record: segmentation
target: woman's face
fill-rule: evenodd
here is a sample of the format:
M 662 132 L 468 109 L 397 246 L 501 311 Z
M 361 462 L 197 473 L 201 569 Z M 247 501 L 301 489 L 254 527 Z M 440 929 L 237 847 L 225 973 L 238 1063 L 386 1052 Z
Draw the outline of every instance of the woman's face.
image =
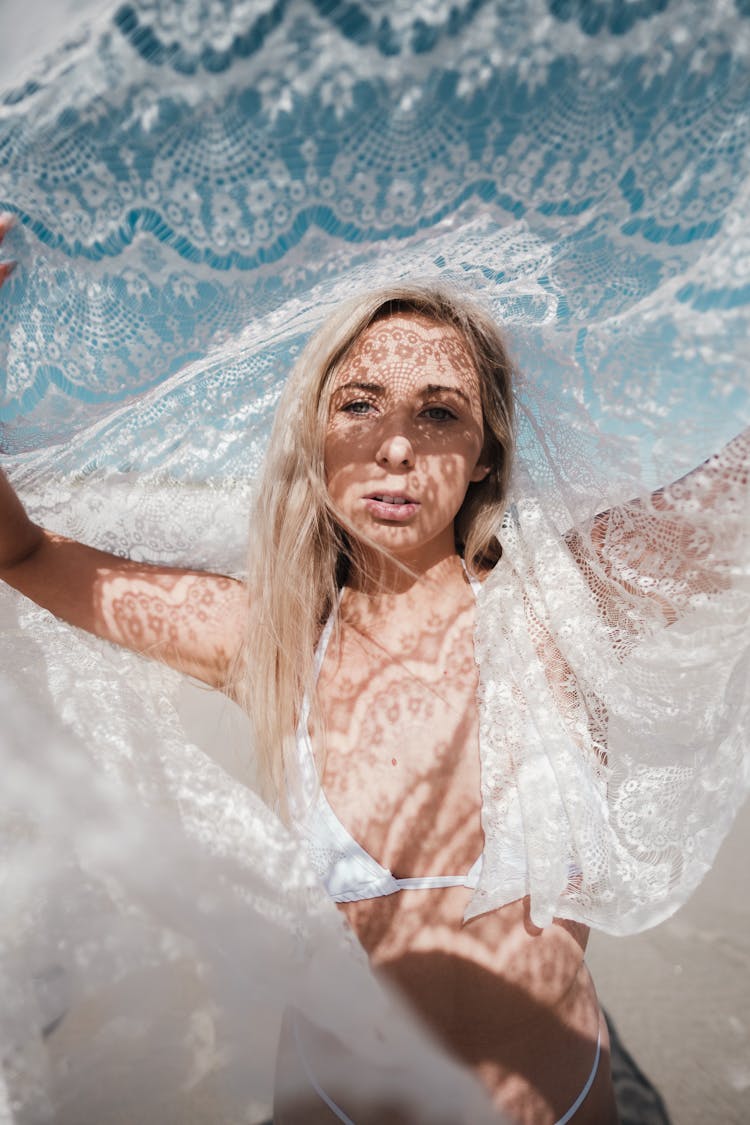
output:
M 454 329 L 414 315 L 398 314 L 374 323 L 361 335 L 333 380 L 325 448 L 325 473 L 331 500 L 355 528 L 404 561 L 417 566 L 436 552 L 454 551 L 453 524 L 471 482 L 482 480 L 490 469 L 481 463 L 484 436 L 479 379 L 462 336 Z

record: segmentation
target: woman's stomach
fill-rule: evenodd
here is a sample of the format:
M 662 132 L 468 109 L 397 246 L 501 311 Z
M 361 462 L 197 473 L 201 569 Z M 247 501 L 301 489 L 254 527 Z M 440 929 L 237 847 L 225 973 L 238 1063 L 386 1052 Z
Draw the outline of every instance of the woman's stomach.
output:
M 465 887 L 411 891 L 339 905 L 369 956 L 373 968 L 403 995 L 440 1043 L 475 1074 L 496 1106 L 518 1122 L 549 1125 L 559 1120 L 576 1100 L 591 1074 L 601 1030 L 599 1004 L 583 958 L 589 930 L 583 925 L 560 920 L 541 931 L 530 923 L 527 900 L 520 900 L 463 924 L 463 915 L 473 892 Z M 348 1048 L 336 1047 L 312 1025 L 295 1017 L 282 1034 L 277 1073 L 277 1090 L 300 1081 L 298 1070 L 325 1069 L 325 1059 Z M 576 1125 L 590 1121 L 602 1125 L 612 1119 L 606 1029 L 596 1080 L 575 1119 Z M 322 1111 L 314 1096 L 302 1115 L 286 1114 L 277 1106 L 276 1121 L 281 1125 L 336 1120 Z M 384 1118 L 360 1105 L 348 1116 L 357 1123 Z

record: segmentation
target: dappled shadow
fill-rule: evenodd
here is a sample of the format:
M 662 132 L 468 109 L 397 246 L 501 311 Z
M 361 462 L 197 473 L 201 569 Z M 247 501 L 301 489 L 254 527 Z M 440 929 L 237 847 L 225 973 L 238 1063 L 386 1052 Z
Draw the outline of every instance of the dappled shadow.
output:
M 3 580 L 63 620 L 151 658 L 158 659 L 215 687 L 225 687 L 230 666 L 242 643 L 247 598 L 242 584 L 228 577 L 167 567 L 154 567 L 123 559 L 55 534 L 46 533 L 32 554 L 17 565 L 0 569 Z
M 491 469 L 485 447 L 488 430 L 483 421 L 482 393 L 476 368 L 462 338 L 455 329 L 413 315 L 399 314 L 374 323 L 359 337 L 339 367 L 327 389 L 328 426 L 325 443 L 325 473 L 330 500 L 346 528 L 423 573 L 426 566 L 454 550 L 453 523 L 473 485 L 480 487 Z M 385 571 L 386 584 L 392 586 L 397 574 Z M 372 557 L 371 566 L 375 572 L 384 560 Z
M 460 1056 L 494 1097 L 499 1117 L 517 1122 L 552 1123 L 564 1115 L 579 1095 L 591 1073 L 596 1054 L 598 1019 L 590 1030 L 570 1029 L 570 1013 L 563 1008 L 555 1011 L 532 999 L 523 988 L 466 958 L 437 953 L 411 953 L 383 970 L 389 981 L 431 980 L 436 1006 L 442 1007 L 452 983 L 454 997 L 467 992 L 466 1017 L 474 1040 L 469 1055 Z M 397 1064 L 384 1067 L 363 1056 L 354 1042 L 345 1044 L 295 1011 L 286 1016 L 280 1044 L 274 1119 L 276 1125 L 316 1124 L 335 1120 L 323 1097 L 329 1098 L 358 1125 L 372 1125 L 391 1120 L 413 1124 L 424 1120 L 420 1110 L 409 1104 L 408 1077 Z M 616 1119 L 610 1075 L 608 1038 L 602 1022 L 602 1048 L 596 1075 L 587 1097 L 575 1117 L 576 1125 L 614 1125 Z M 420 1011 L 439 1043 L 456 1055 L 450 1036 L 439 1034 L 429 1014 Z M 507 1023 L 507 1013 L 524 1011 L 521 1023 Z M 392 1094 L 400 1086 L 403 1092 L 400 1099 Z M 580 1002 L 580 996 L 569 1004 L 574 1009 Z
M 317 717 L 311 729 L 328 801 L 353 838 L 397 878 L 466 875 L 483 849 L 476 665 L 474 653 L 475 596 L 455 553 L 407 589 L 366 596 L 356 589 L 344 590 L 339 625 L 326 652 L 318 684 Z M 599 1022 L 598 1002 L 583 960 L 588 933 L 584 925 L 559 921 L 542 931 L 531 924 L 527 898 L 463 923 L 473 891 L 467 885 L 437 889 L 407 889 L 390 895 L 339 904 L 377 971 L 398 988 L 450 1054 L 470 1068 L 494 1100 L 522 1122 L 553 1122 L 576 1100 L 593 1066 Z M 612 1118 L 608 1067 L 604 1058 L 594 1087 L 576 1121 L 603 1124 Z M 282 1040 L 279 1078 L 282 1090 L 297 1064 Z M 282 1115 L 278 1121 L 317 1120 L 306 1107 L 307 1116 Z M 385 1120 L 376 1113 L 369 1118 L 358 1109 L 354 1121 Z M 519 839 L 513 861 L 523 863 L 523 839 Z

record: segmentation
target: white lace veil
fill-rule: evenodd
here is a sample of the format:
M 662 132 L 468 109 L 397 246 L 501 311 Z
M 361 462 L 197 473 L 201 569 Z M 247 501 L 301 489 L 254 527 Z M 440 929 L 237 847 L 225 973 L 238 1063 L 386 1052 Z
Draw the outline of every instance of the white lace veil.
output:
M 472 914 L 504 902 L 503 849 L 512 833 L 523 835 L 534 920 L 571 916 L 618 934 L 653 924 L 673 911 L 703 876 L 747 789 L 748 439 L 731 439 L 748 424 L 750 21 L 745 3 L 454 2 L 330 4 L 312 0 L 141 0 L 105 7 L 70 2 L 49 12 L 24 3 L 20 33 L 0 34 L 0 204 L 20 219 L 5 246 L 20 263 L 0 300 L 3 461 L 36 519 L 110 551 L 241 574 L 249 494 L 281 383 L 304 339 L 344 295 L 403 277 L 446 278 L 488 305 L 508 331 L 519 365 L 520 450 L 498 566 L 481 594 L 478 632 L 486 855 Z M 161 1121 L 246 1121 L 268 1104 L 278 1015 L 290 1001 L 385 1065 L 389 1083 L 419 1100 L 426 1121 L 483 1120 L 472 1091 L 379 990 L 290 837 L 255 795 L 247 734 L 232 708 L 171 673 L 73 632 L 7 590 L 1 591 L 3 913 L 0 927 L 1 1053 L 10 1121 L 117 1120 Z

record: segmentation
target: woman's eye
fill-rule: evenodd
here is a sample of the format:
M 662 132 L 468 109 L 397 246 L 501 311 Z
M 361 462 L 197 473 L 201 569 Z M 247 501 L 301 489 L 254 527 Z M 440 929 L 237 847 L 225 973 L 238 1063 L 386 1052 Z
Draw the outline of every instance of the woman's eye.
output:
M 432 421 L 441 422 L 455 420 L 456 416 L 452 411 L 447 408 L 438 406 L 423 409 L 422 414 Z
M 341 408 L 343 412 L 358 415 L 363 415 L 369 412 L 372 404 L 363 400 L 357 400 L 350 403 L 346 404 Z

